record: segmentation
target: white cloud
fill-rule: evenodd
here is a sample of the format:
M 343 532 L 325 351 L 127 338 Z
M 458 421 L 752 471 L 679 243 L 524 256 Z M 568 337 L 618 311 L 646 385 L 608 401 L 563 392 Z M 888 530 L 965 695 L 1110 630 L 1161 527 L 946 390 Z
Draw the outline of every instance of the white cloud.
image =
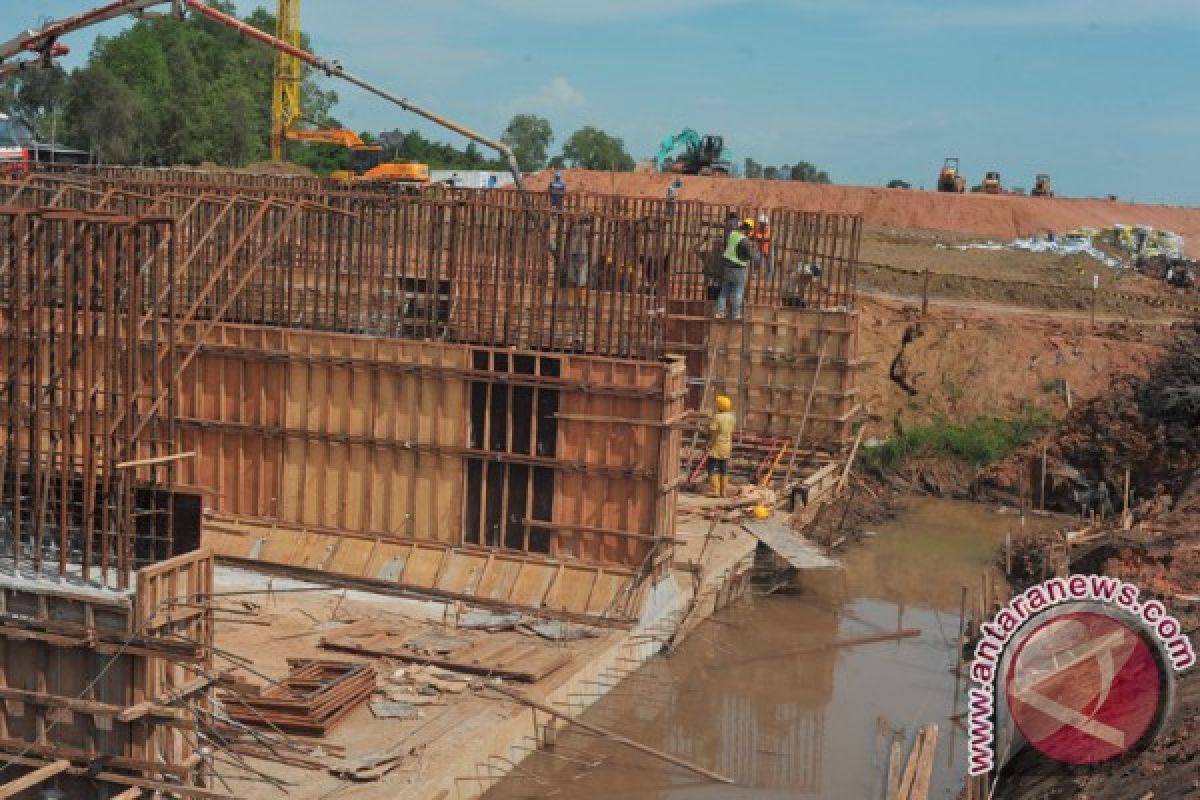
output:
M 516 110 L 539 111 L 545 112 L 576 108 L 586 105 L 586 99 L 565 77 L 559 76 L 552 79 L 548 84 L 531 94 L 519 96 L 510 103 L 510 107 Z

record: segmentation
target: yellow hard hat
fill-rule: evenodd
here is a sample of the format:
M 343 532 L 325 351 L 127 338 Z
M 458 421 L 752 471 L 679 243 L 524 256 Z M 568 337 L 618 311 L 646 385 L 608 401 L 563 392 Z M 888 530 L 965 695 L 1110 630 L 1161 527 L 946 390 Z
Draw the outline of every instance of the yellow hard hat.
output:
M 755 227 L 755 223 L 754 219 L 750 218 L 746 218 L 742 220 L 742 225 L 747 228 L 752 229 Z
M 755 519 L 765 519 L 769 517 L 770 513 L 769 509 L 762 505 L 755 505 L 752 510 L 752 514 Z
M 715 404 L 718 411 L 725 412 L 732 410 L 732 401 L 728 396 L 720 395 L 716 397 Z

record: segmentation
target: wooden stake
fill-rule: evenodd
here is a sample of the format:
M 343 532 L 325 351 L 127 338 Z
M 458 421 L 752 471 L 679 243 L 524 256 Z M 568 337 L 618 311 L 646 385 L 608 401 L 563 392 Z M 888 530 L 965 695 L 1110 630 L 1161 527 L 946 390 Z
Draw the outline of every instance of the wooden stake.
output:
M 1012 544 L 1011 529 L 1007 529 L 1005 536 L 1005 556 L 1006 576 L 1011 577 L 1012 571 Z
M 933 763 L 938 741 L 939 729 L 937 724 L 931 723 L 923 729 L 924 736 L 913 786 L 907 800 L 927 800 L 931 779 Z
M 893 736 L 888 771 L 886 796 L 887 800 L 898 800 L 903 760 L 903 739 L 898 733 Z
M 857 434 L 838 483 L 837 490 L 839 494 L 844 491 L 845 487 L 850 475 L 854 461 L 865 431 L 865 421 Z
M 735 781 L 678 757 L 640 743 L 607 729 L 577 719 L 531 699 L 522 694 L 496 681 L 487 683 L 487 687 L 518 702 L 594 734 L 692 772 L 714 781 L 732 785 Z
M 917 767 L 925 736 L 925 729 L 923 728 L 918 731 L 903 774 L 897 796 L 898 800 L 908 800 L 911 791 L 915 781 Z
M 930 274 L 930 271 L 927 267 L 923 272 L 922 303 L 921 313 L 922 317 L 926 316 L 928 311 Z
M 1047 446 L 1043 445 L 1042 451 L 1041 466 L 1040 509 L 1045 511 L 1047 468 Z
M 785 475 L 784 485 L 786 488 L 790 484 L 798 453 L 803 440 L 805 430 L 824 362 L 828 340 L 822 336 L 817 362 L 807 398 L 805 408 L 793 444 L 792 452 Z

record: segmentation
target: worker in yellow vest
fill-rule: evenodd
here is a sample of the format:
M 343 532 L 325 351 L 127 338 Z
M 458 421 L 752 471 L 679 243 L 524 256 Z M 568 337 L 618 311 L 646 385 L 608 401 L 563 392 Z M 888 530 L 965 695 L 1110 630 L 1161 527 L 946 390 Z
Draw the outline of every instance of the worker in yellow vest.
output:
M 744 296 L 748 271 L 751 265 L 761 260 L 761 251 L 752 238 L 756 223 L 751 217 L 743 220 L 739 227 L 730 233 L 726 242 L 723 258 L 723 277 L 714 312 L 715 319 L 725 318 L 727 308 L 730 317 L 735 320 L 742 319 Z
M 733 435 L 737 420 L 732 412 L 732 401 L 728 396 L 718 395 L 715 401 L 716 412 L 711 417 L 708 425 L 709 441 L 706 461 L 710 484 L 709 497 L 725 498 L 727 489 L 729 461 L 732 455 Z

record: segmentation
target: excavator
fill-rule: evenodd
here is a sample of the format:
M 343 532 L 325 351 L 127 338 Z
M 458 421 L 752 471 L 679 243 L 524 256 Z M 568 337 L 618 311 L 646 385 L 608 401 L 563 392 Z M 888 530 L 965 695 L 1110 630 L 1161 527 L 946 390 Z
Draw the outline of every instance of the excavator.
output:
M 960 172 L 960 160 L 955 157 L 949 157 L 944 160 L 944 164 L 939 174 L 937 185 L 938 192 L 961 193 L 966 192 L 966 182 Z
M 365 143 L 359 135 L 349 129 L 332 129 L 310 130 L 291 129 L 286 131 L 285 136 L 288 140 L 336 145 L 347 148 L 351 155 L 350 170 L 336 170 L 329 174 L 331 178 L 345 182 L 426 183 L 430 181 L 429 165 L 417 163 L 383 162 L 382 146 Z
M 241 35 L 264 44 L 329 76 L 346 81 L 366 91 L 495 151 L 507 164 L 519 190 L 524 191 L 525 186 L 521 171 L 511 148 L 371 83 L 345 70 L 339 62 L 314 55 L 289 42 L 261 31 L 198 0 L 113 0 L 104 5 L 65 19 L 48 22 L 36 30 L 27 30 L 0 44 L 0 80 L 29 69 L 46 68 L 54 63 L 54 59 L 67 54 L 69 49 L 58 41 L 65 35 L 127 15 L 138 17 L 169 16 L 180 19 L 189 11 L 233 30 Z M 155 12 L 158 7 L 167 7 L 167 11 Z
M 673 136 L 668 136 L 663 139 L 655 160 L 659 172 L 668 171 L 677 174 L 711 176 L 729 176 L 731 169 L 731 162 L 725 150 L 723 136 L 708 134 L 702 137 L 692 129 L 688 128 Z M 672 160 L 673 154 L 682 147 L 684 151 Z
M 344 182 L 363 182 L 418 185 L 429 182 L 429 170 L 426 164 L 383 162 L 381 147 L 366 144 L 356 132 L 345 129 L 329 129 L 307 130 L 295 127 L 301 120 L 301 96 L 302 72 L 300 60 L 288 52 L 277 49 L 272 94 L 271 158 L 275 161 L 283 161 L 285 140 L 329 144 L 347 148 L 350 153 L 350 170 L 334 170 L 329 177 Z M 300 18 L 301 0 L 276 0 L 276 38 L 298 49 L 301 42 Z

